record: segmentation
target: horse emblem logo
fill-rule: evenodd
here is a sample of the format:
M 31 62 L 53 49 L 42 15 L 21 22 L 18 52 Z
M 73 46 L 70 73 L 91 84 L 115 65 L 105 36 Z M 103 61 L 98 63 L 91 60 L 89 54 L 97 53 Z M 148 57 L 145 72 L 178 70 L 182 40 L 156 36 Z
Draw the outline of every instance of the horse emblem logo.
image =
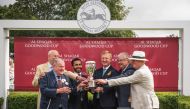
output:
M 95 34 L 99 33 L 103 31 L 109 26 L 110 20 L 110 12 L 106 5 L 105 4 L 100 1 L 102 0 L 89 0 L 83 4 L 80 8 L 77 14 L 78 25 L 86 32 L 91 34 Z

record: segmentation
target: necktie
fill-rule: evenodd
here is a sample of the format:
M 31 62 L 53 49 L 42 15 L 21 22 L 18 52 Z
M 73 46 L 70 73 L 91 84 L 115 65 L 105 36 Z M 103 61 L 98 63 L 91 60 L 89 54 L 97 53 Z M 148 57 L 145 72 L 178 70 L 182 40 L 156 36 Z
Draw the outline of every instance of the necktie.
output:
M 106 69 L 104 67 L 103 70 L 102 77 L 103 77 L 106 71 Z
M 57 77 L 58 81 L 57 79 L 58 87 L 59 88 L 63 87 L 62 80 L 61 82 L 61 78 L 62 77 L 58 76 Z

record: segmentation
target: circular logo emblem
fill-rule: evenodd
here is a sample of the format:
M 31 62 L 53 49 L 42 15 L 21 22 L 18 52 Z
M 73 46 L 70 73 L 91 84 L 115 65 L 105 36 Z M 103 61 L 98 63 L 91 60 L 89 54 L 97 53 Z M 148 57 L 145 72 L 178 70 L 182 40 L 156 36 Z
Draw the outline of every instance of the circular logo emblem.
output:
M 77 15 L 78 24 L 84 31 L 88 33 L 95 34 L 99 33 L 103 31 L 109 26 L 110 20 L 110 12 L 106 5 L 104 3 L 100 2 L 100 0 L 99 1 L 95 0 L 90 0 L 86 2 L 79 8 Z

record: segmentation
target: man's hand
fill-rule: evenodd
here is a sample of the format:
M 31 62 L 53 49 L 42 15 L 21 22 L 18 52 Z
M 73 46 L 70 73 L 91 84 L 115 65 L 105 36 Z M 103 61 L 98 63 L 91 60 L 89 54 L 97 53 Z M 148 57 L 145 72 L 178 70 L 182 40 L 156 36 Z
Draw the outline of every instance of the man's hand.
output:
M 107 80 L 105 79 L 97 79 L 95 80 L 96 84 L 100 84 L 105 85 L 103 84 L 108 84 Z
M 86 78 L 79 76 L 78 77 L 77 75 L 76 80 L 81 81 L 87 80 L 86 79 Z
M 87 83 L 86 80 L 81 82 L 77 85 L 77 90 L 84 89 L 86 89 L 88 87 L 88 83 L 87 85 L 88 81 Z
M 68 94 L 71 93 L 71 89 L 68 87 L 61 87 L 63 88 L 58 88 L 56 92 L 59 94 L 66 93 Z
M 103 88 L 101 87 L 97 87 L 94 91 L 98 93 L 101 92 L 103 92 Z

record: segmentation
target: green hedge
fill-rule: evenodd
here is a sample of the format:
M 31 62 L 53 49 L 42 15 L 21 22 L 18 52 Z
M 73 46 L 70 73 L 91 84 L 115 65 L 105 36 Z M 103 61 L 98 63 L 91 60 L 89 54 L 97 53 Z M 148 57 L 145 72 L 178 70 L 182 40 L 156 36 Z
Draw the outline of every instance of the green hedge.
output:
M 179 107 L 178 105 L 179 109 L 190 109 L 190 97 L 184 96 L 179 96 Z
M 159 92 L 157 93 L 160 103 L 160 109 L 190 109 L 190 97 L 184 96 L 179 96 L 178 93 L 170 92 Z
M 0 109 L 2 105 L 4 101 L 4 99 L 3 98 L 0 98 Z
M 7 99 L 8 101 L 7 100 L 8 104 L 8 109 L 36 109 L 37 103 L 37 92 L 11 92 Z
M 7 99 L 8 101 L 8 109 L 36 109 L 37 101 L 37 92 L 11 92 Z M 190 97 L 184 96 L 179 96 L 178 93 L 170 92 L 157 92 L 158 97 L 160 102 L 160 109 L 190 109 Z M 1 104 L 1 100 L 0 98 L 0 102 Z
M 161 92 L 157 93 L 157 95 L 159 99 L 160 105 L 160 109 L 179 109 L 177 108 L 178 106 L 178 94 L 176 93 L 164 92 Z

